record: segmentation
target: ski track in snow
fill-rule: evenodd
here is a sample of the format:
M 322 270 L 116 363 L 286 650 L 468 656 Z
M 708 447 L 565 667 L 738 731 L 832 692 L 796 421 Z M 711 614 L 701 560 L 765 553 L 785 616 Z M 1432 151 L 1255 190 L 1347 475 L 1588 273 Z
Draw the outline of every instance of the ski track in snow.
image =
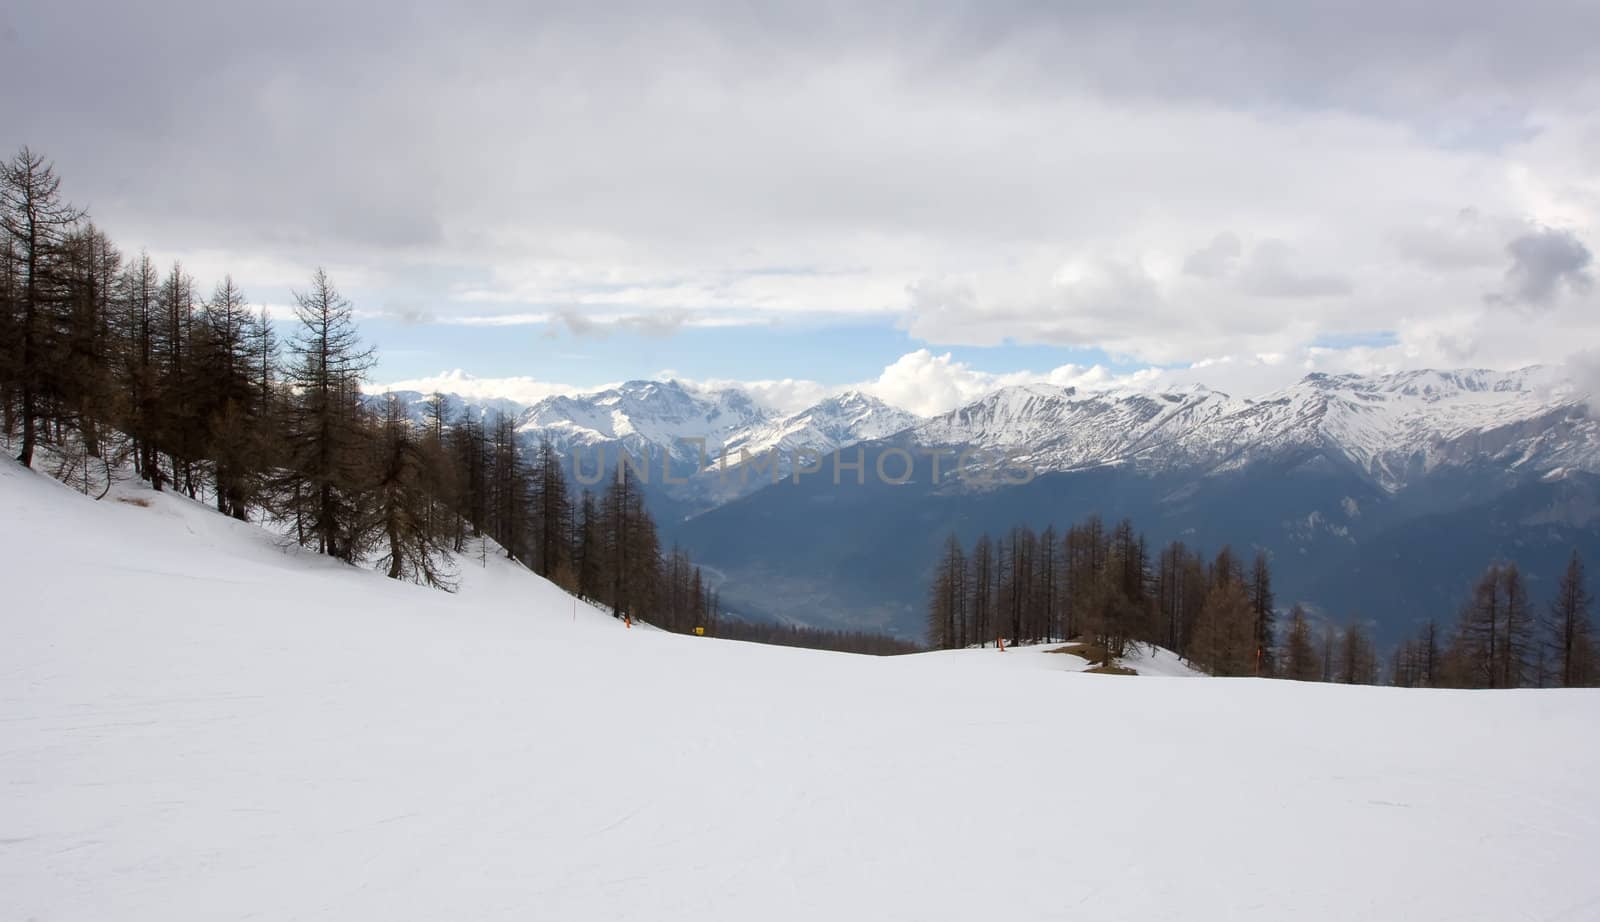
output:
M 76 920 L 801 919 L 1426 920 L 1596 919 L 1600 898 L 1592 864 L 1600 849 L 1600 691 L 1436 692 L 1240 680 L 1080 675 L 1073 657 L 1036 648 L 970 650 L 881 660 L 630 630 L 505 560 L 464 555 L 458 595 L 402 585 L 322 560 L 181 498 L 134 491 L 151 506 L 91 501 L 8 462 L 0 466 L 0 793 L 0 919 Z M 1182 673 L 1158 654 L 1146 668 Z

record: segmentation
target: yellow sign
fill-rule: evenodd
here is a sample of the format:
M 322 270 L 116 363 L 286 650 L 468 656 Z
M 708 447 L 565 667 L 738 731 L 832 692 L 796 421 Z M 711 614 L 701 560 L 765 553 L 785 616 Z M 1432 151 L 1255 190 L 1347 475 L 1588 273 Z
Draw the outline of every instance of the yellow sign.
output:
M 696 636 L 704 636 L 705 632 L 705 628 L 700 626 L 694 627 L 694 632 Z

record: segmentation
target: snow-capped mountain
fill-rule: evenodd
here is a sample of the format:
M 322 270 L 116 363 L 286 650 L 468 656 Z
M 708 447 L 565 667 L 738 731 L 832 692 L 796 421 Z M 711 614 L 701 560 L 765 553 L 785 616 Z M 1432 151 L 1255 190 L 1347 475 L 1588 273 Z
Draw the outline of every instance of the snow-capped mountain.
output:
M 689 390 L 677 381 L 634 380 L 599 392 L 546 398 L 523 411 L 517 418 L 517 432 L 527 443 L 548 439 L 562 452 L 616 445 L 637 456 L 653 456 L 664 450 L 676 461 L 695 462 L 699 449 L 689 440 L 702 440 L 710 451 L 772 422 L 775 414 L 761 407 L 744 391 L 734 388 L 702 392 Z
M 1135 521 L 1157 543 L 1178 539 L 1201 548 L 1251 548 L 1271 555 L 1282 602 L 1313 600 L 1338 619 L 1358 612 L 1394 637 L 1418 617 L 1448 617 L 1470 579 L 1492 560 L 1515 560 L 1533 581 L 1548 585 L 1573 548 L 1600 557 L 1600 428 L 1581 395 L 1542 368 L 1513 371 L 1420 371 L 1378 376 L 1315 375 L 1253 400 L 1199 387 L 1153 392 L 1086 392 L 1040 385 L 1009 387 L 883 440 L 864 442 L 865 468 L 903 470 L 910 455 L 915 465 L 903 480 L 815 478 L 772 485 L 684 522 L 677 537 L 724 576 L 723 597 L 781 620 L 825 610 L 840 624 L 916 632 L 924 614 L 927 569 L 952 530 L 968 541 L 985 531 L 998 535 L 1017 524 L 1065 526 L 1091 515 Z M 1027 481 L 973 475 L 949 454 L 964 455 L 973 465 L 1031 469 L 1039 476 Z M 783 535 L 780 554 L 750 535 Z M 940 476 L 931 449 L 945 456 Z M 783 593 L 771 593 L 774 578 L 783 578 Z
M 829 398 L 798 413 L 746 429 L 724 445 L 731 455 L 743 450 L 752 455 L 775 449 L 784 453 L 804 450 L 828 452 L 864 441 L 885 438 L 921 423 L 922 418 L 858 391 L 848 391 Z
M 786 475 L 797 451 L 826 453 L 862 442 L 888 437 L 920 423 L 922 418 L 858 391 L 845 391 L 793 414 L 763 406 L 738 387 L 706 390 L 688 387 L 677 381 L 634 380 L 599 391 L 553 396 L 527 406 L 508 399 L 475 402 L 455 395 L 444 395 L 446 412 L 452 418 L 486 419 L 500 413 L 512 419 L 522 445 L 531 447 L 548 440 L 565 459 L 593 473 L 604 450 L 606 466 L 616 465 L 621 452 L 654 462 L 665 454 L 675 468 L 691 469 L 700 462 L 713 467 L 725 453 L 729 466 L 736 466 L 744 457 L 761 458 L 774 451 L 779 455 L 776 471 Z M 723 501 L 759 487 L 763 481 L 732 477 L 730 486 L 712 482 L 721 478 L 708 474 L 682 493 L 704 500 Z M 395 391 L 414 420 L 422 421 L 430 396 L 412 391 Z M 376 403 L 383 395 L 372 395 L 368 399 Z
M 1240 397 L 1198 386 L 1150 392 L 1128 390 L 1091 392 L 1039 383 L 1003 388 L 959 409 L 925 420 L 859 391 L 842 392 L 794 414 L 765 407 L 741 388 L 699 389 L 674 381 L 637 380 L 599 391 L 549 397 L 527 406 L 503 399 L 485 402 L 446 396 L 452 415 L 510 415 L 525 446 L 549 439 L 566 458 L 605 446 L 612 465 L 618 450 L 689 466 L 700 458 L 697 439 L 710 462 L 726 451 L 731 463 L 777 449 L 784 470 L 793 451 L 825 452 L 898 435 L 911 444 L 1002 453 L 1042 474 L 1116 465 L 1146 472 L 1225 473 L 1267 459 L 1317 458 L 1353 469 L 1389 493 L 1438 468 L 1471 465 L 1497 467 L 1509 472 L 1600 471 L 1600 425 L 1586 408 L 1586 395 L 1576 391 L 1552 369 L 1535 367 L 1506 372 L 1484 370 L 1410 371 L 1379 376 L 1313 374 L 1288 387 L 1259 397 Z M 400 395 L 419 416 L 426 395 L 406 392 Z M 713 490 L 717 502 L 748 491 Z
M 1513 471 L 1600 470 L 1600 424 L 1589 414 L 1584 398 L 1542 367 L 1513 371 L 1412 371 L 1379 376 L 1313 374 L 1282 390 L 1249 400 L 1202 388 L 1152 393 L 1125 392 L 1089 393 L 1041 385 L 1010 387 L 916 427 L 908 436 L 918 445 L 968 447 L 1005 453 L 1041 474 L 1106 465 L 1127 465 L 1149 472 L 1183 470 L 1217 473 L 1240 469 L 1255 461 L 1315 456 L 1356 469 L 1388 492 L 1403 489 L 1413 478 L 1447 465 L 1494 465 Z
M 526 444 L 548 439 L 567 456 L 603 446 L 616 446 L 636 456 L 658 457 L 662 451 L 677 463 L 713 462 L 725 452 L 731 464 L 746 456 L 764 455 L 773 449 L 786 455 L 802 449 L 823 452 L 894 434 L 921 422 L 920 418 L 855 390 L 835 395 L 797 413 L 786 414 L 762 406 L 738 387 L 705 391 L 688 388 L 676 381 L 640 381 L 593 393 L 546 398 L 517 416 L 517 431 Z

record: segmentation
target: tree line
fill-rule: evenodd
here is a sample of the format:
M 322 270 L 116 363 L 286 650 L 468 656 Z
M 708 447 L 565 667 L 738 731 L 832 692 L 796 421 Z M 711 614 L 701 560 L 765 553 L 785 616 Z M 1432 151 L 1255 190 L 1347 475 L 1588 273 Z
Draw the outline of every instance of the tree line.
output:
M 1473 583 L 1452 628 L 1442 628 L 1436 619 L 1427 621 L 1393 652 L 1390 671 L 1394 684 L 1413 687 L 1504 688 L 1535 687 L 1585 687 L 1600 683 L 1591 612 L 1592 596 L 1587 589 L 1585 567 L 1579 554 L 1573 550 L 1551 597 L 1540 606 L 1531 596 L 1527 581 L 1515 563 L 1494 563 Z
M 1177 541 L 1153 555 L 1145 538 L 1127 519 L 1110 528 L 1096 515 L 1059 533 L 1053 525 L 1039 532 L 1018 525 L 997 539 L 983 533 L 968 550 L 951 534 L 935 568 L 929 608 L 929 640 L 937 648 L 959 648 L 1007 640 L 1016 644 L 1082 638 L 1091 641 L 1108 666 L 1138 642 L 1162 645 L 1219 675 L 1274 675 L 1274 607 L 1270 569 L 1264 553 L 1248 564 L 1226 547 L 1209 561 Z
M 1226 545 L 1211 558 L 1176 540 L 1152 554 L 1144 536 L 1127 519 L 1110 528 L 1096 515 L 1063 531 L 1016 526 L 998 538 L 983 533 L 968 548 L 952 533 L 935 564 L 929 594 L 927 633 L 933 647 L 955 649 L 1001 642 L 1032 643 L 1082 638 L 1106 666 L 1139 643 L 1164 647 L 1213 675 L 1270 677 L 1327 682 L 1465 687 L 1588 686 L 1599 680 L 1583 563 L 1575 551 L 1552 600 L 1538 613 L 1515 564 L 1493 564 L 1473 588 L 1452 631 L 1431 620 L 1393 652 L 1386 671 L 1370 628 L 1357 616 L 1338 627 L 1296 603 L 1279 617 L 1267 553 L 1258 550 L 1248 561 Z
M 467 551 L 469 539 L 490 538 L 502 553 L 622 618 L 644 619 L 669 630 L 716 632 L 718 595 L 682 549 L 663 552 L 656 527 L 624 465 L 602 493 L 571 493 L 558 454 L 547 444 L 524 453 L 511 418 L 452 414 L 443 395 L 431 395 L 418 414 L 392 397 L 364 397 L 361 385 L 376 356 L 359 338 L 352 305 L 321 268 L 295 297 L 292 331 L 283 339 L 265 309 L 254 310 L 229 276 L 206 295 L 178 262 L 163 271 L 143 252 L 128 259 L 82 210 L 66 203 L 52 165 L 25 147 L 0 169 L 0 423 L 21 464 L 32 466 L 42 445 L 67 468 L 98 463 L 108 484 L 115 471 L 129 469 L 157 490 L 178 490 L 238 519 L 275 523 L 305 547 L 349 563 L 372 561 L 392 578 L 452 589 L 452 558 Z

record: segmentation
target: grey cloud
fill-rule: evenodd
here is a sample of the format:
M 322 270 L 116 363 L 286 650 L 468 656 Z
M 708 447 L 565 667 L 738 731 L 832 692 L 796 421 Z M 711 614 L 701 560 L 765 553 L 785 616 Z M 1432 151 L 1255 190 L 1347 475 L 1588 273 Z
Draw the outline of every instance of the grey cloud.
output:
M 660 310 L 645 314 L 599 319 L 587 317 L 577 311 L 566 309 L 556 311 L 556 320 L 572 335 L 578 337 L 604 338 L 619 333 L 629 333 L 652 337 L 666 337 L 677 333 L 689 320 L 688 312 L 683 310 Z
M 1218 234 L 1206 247 L 1191 253 L 1185 260 L 1182 270 L 1187 274 L 1205 278 L 1220 278 L 1231 274 L 1238 262 L 1242 251 L 1242 247 L 1238 237 L 1229 231 Z
M 426 309 L 413 305 L 390 303 L 382 311 L 378 312 L 378 317 L 406 325 L 414 325 L 431 324 L 437 319 L 434 314 Z
M 1488 296 L 1491 303 L 1510 303 L 1534 306 L 1550 306 L 1564 291 L 1583 295 L 1592 289 L 1593 281 L 1589 269 L 1593 261 L 1592 253 L 1572 231 L 1549 228 L 1541 228 L 1513 239 L 1505 248 L 1512 261 L 1506 272 L 1504 292 Z
M 1568 357 L 1565 363 L 1571 380 L 1581 393 L 1585 395 L 1589 414 L 1593 418 L 1600 419 L 1600 349 L 1589 349 L 1574 354 Z
M 908 303 L 902 326 L 914 337 L 936 344 L 996 345 L 1007 340 L 1081 346 L 1099 342 L 1130 326 L 1162 326 L 1169 310 L 1153 277 L 1139 264 L 1105 259 L 1088 261 L 1082 276 L 1068 283 L 1052 283 L 1037 291 L 1009 297 L 984 298 L 968 278 L 923 279 L 907 286 Z
M 1304 271 L 1296 267 L 1293 250 L 1283 241 L 1268 240 L 1258 245 L 1240 275 L 1240 285 L 1246 292 L 1256 296 L 1274 298 L 1309 298 L 1349 295 L 1353 290 L 1352 282 L 1342 276 Z
M 975 287 L 966 279 L 945 278 L 918 279 L 907 286 L 908 309 L 912 315 L 974 315 L 980 310 Z
M 1434 270 L 1451 271 L 1498 265 L 1504 256 L 1503 242 L 1508 228 L 1514 224 L 1510 219 L 1494 218 L 1481 214 L 1476 208 L 1462 208 L 1452 219 L 1415 224 L 1395 229 L 1389 237 L 1397 253 L 1406 260 Z
M 946 4 L 693 0 L 680 4 L 420 0 L 383 11 L 347 0 L 238 4 L 202 0 L 24 0 L 0 9 L 16 36 L 0 59 L 0 103 L 7 134 L 56 158 L 68 192 L 125 245 L 181 254 L 207 247 L 229 268 L 251 257 L 280 266 L 359 266 L 366 289 L 402 288 L 442 313 L 453 310 L 451 280 L 497 267 L 551 268 L 574 288 L 644 271 L 702 277 L 738 274 L 735 251 L 764 266 L 869 266 L 888 305 L 906 278 L 984 270 L 1028 253 L 1097 252 L 1123 259 L 1175 258 L 1216 228 L 1291 228 L 1323 217 L 1352 250 L 1395 224 L 1380 208 L 1421 200 L 1444 212 L 1473 193 L 1438 192 L 1448 175 L 1459 189 L 1505 173 L 1493 161 L 1440 170 L 1416 122 L 1460 122 L 1474 149 L 1520 131 L 1527 104 L 1592 125 L 1592 35 L 1600 33 L 1600 3 L 1556 0 L 1517 5 L 1463 0 L 1440 17 L 1437 3 L 1408 0 L 1368 9 L 1277 0 L 959 1 Z M 1105 281 L 1093 302 L 1078 294 L 1061 306 L 1013 298 L 1013 314 L 980 317 L 981 336 L 1087 341 L 1127 330 L 1125 303 L 1154 311 L 1144 288 Z M 1197 277 L 1211 271 L 1267 298 L 1327 296 L 1351 290 L 1340 272 L 1366 255 L 1324 253 L 1309 267 L 1213 242 L 1184 267 Z M 551 324 L 572 336 L 672 332 L 684 318 L 634 305 L 618 320 L 574 313 Z M 973 298 L 970 291 L 921 291 L 953 330 Z M 1241 312 L 1282 313 L 1274 302 L 1223 305 L 1232 327 L 1266 324 Z M 1138 336 L 1178 337 L 1168 326 L 1140 324 Z M 809 304 L 824 285 L 773 302 Z M 1437 304 L 1459 299 L 1455 290 L 1424 290 Z M 1492 283 L 1472 280 L 1461 297 L 1473 299 Z M 1506 210 L 1491 188 L 1475 201 Z M 583 299 L 542 296 L 533 308 Z M 1551 188 L 1584 188 L 1557 174 Z M 241 277 L 254 295 L 270 286 Z

